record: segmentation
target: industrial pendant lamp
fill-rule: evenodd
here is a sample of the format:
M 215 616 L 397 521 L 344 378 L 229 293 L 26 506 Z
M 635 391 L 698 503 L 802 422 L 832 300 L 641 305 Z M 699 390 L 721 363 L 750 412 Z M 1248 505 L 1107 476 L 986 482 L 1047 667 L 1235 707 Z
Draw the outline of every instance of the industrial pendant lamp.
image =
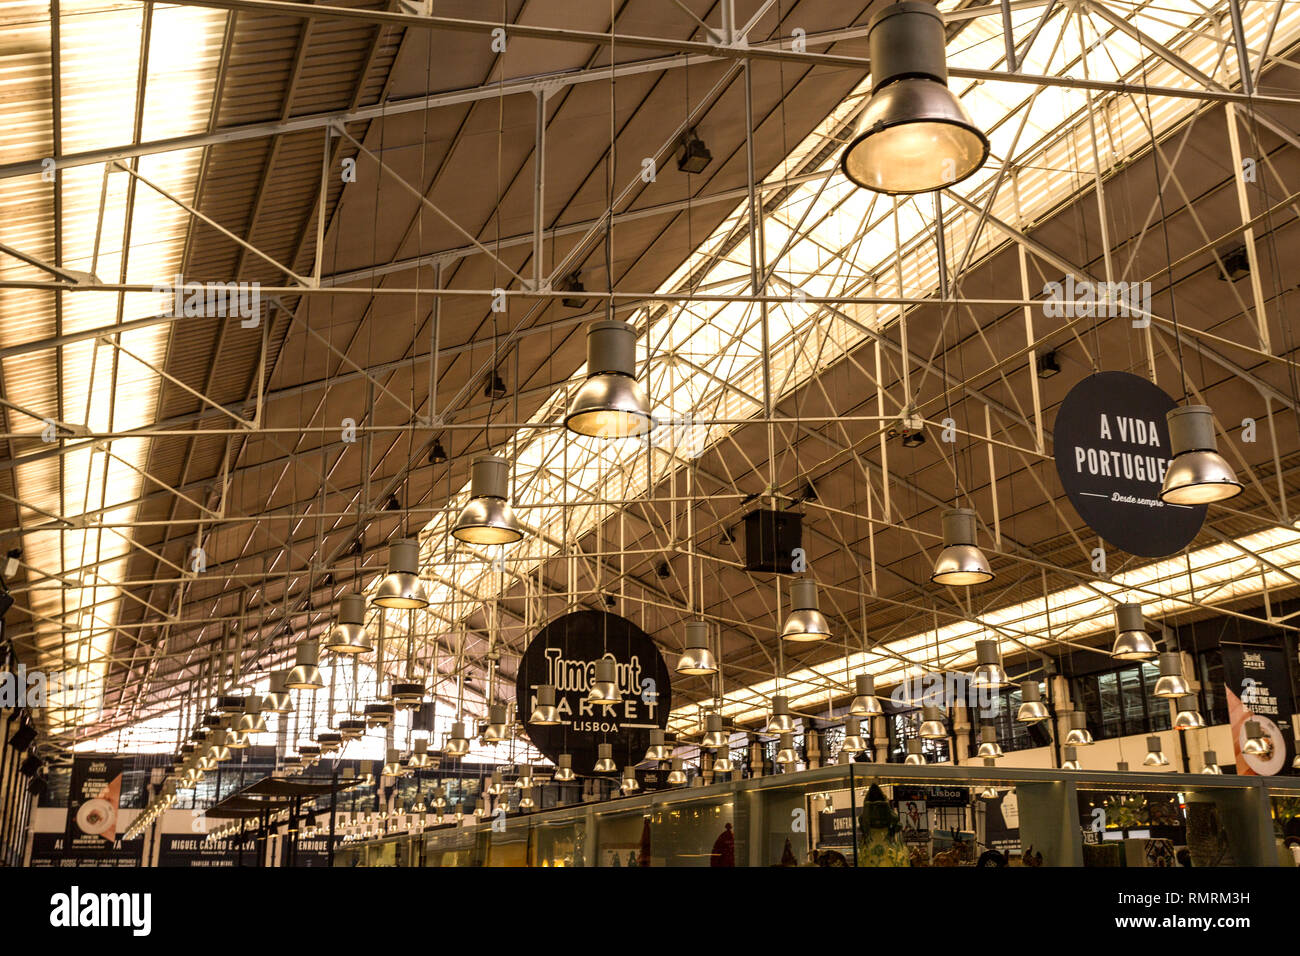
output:
M 658 762 L 671 759 L 671 750 L 665 743 L 664 731 L 660 729 L 651 729 L 650 734 L 650 742 L 645 755 L 644 760 Z
M 343 739 L 341 733 L 327 730 L 320 732 L 316 735 L 316 742 L 323 754 L 331 754 L 336 753 L 341 750 Z
M 286 685 L 288 674 L 287 670 L 274 671 L 269 680 L 268 690 L 263 701 L 264 709 L 272 713 L 286 714 L 292 712 L 292 701 Z
M 1067 745 L 1062 748 L 1063 760 L 1061 770 L 1080 770 L 1081 768 L 1077 756 L 1077 750 L 1075 746 Z
M 790 589 L 792 609 L 785 622 L 781 635 L 783 639 L 798 642 L 811 642 L 825 640 L 831 636 L 829 623 L 818 608 L 818 598 L 815 580 L 802 578 L 791 582 Z
M 1068 713 L 1066 717 L 1067 732 L 1063 742 L 1074 747 L 1091 745 L 1094 741 L 1091 734 L 1086 725 L 1086 715 L 1081 711 L 1074 710 Z
M 614 704 L 622 701 L 622 695 L 618 688 L 615 661 L 609 657 L 603 657 L 595 662 L 594 675 L 586 700 L 590 703 L 596 705 Z
M 787 767 L 797 763 L 798 757 L 794 747 L 793 733 L 782 733 L 779 737 L 779 745 L 774 759 L 774 763 Z
M 972 675 L 971 682 L 975 688 L 997 689 L 1007 685 L 1009 681 L 1001 661 L 997 642 L 993 640 L 980 640 L 975 642 L 976 660 L 976 667 Z
M 536 805 L 533 797 L 531 788 L 522 790 L 518 805 L 518 809 L 525 810 L 533 809 Z
M 693 676 L 708 676 L 717 672 L 718 666 L 715 658 L 708 646 L 708 626 L 706 622 L 694 621 L 686 625 L 685 649 L 676 666 L 676 673 Z
M 494 455 L 485 455 L 474 460 L 471 467 L 470 499 L 459 514 L 452 530 L 453 537 L 466 543 L 484 545 L 498 545 L 520 541 L 524 533 L 515 516 L 508 500 L 509 466 L 505 458 Z
M 1198 709 L 1197 699 L 1194 695 L 1188 694 L 1178 699 L 1176 706 L 1177 710 L 1173 724 L 1174 729 L 1184 731 L 1204 728 L 1206 724 Z
M 233 750 L 239 750 L 248 749 L 250 745 L 248 735 L 235 729 L 228 730 L 227 745 Z
M 734 765 L 730 755 L 729 745 L 723 745 L 716 748 L 716 753 L 713 765 L 713 769 L 715 773 L 732 773 L 734 770 Z
M 631 793 L 641 788 L 636 776 L 635 768 L 627 765 L 624 769 L 620 787 L 623 793 Z
M 922 721 L 918 730 L 919 737 L 923 739 L 946 739 L 948 735 L 943 719 L 943 714 L 940 708 L 934 705 L 922 705 Z
M 766 732 L 771 735 L 779 735 L 793 732 L 795 726 L 794 721 L 789 709 L 788 696 L 778 694 L 772 697 L 772 710 L 766 725 Z
M 534 779 L 531 765 L 527 763 L 522 763 L 517 766 L 516 771 L 516 781 L 515 786 L 519 789 L 527 789 L 533 786 Z
M 419 576 L 419 545 L 416 539 L 398 539 L 390 542 L 388 569 L 371 598 L 371 602 L 380 607 L 395 609 L 422 609 L 429 605 L 429 597 L 424 583 Z
M 1190 687 L 1182 674 L 1182 667 L 1181 654 L 1177 651 L 1170 651 L 1159 654 L 1159 676 L 1153 689 L 1154 696 L 1169 698 L 1180 698 L 1191 693 Z
M 1117 630 L 1117 637 L 1111 652 L 1111 657 L 1120 660 L 1149 660 L 1155 658 L 1159 653 L 1157 648 L 1146 629 L 1140 605 L 1135 603 L 1120 603 L 1115 606 L 1115 615 Z
M 1273 749 L 1272 739 L 1265 734 L 1259 721 L 1255 720 L 1249 720 L 1244 723 L 1245 739 L 1240 747 L 1243 754 L 1262 758 L 1271 756 Z
M 845 175 L 858 186 L 893 195 L 933 191 L 961 181 L 980 169 L 989 154 L 989 142 L 947 86 L 946 41 L 943 15 L 929 2 L 901 2 L 884 7 L 871 20 L 868 27 L 872 96 L 860 118 L 857 133 L 840 160 Z
M 572 766 L 572 755 L 567 753 L 563 753 L 557 756 L 556 769 L 552 778 L 558 782 L 568 782 L 574 780 L 575 776 Z
M 446 755 L 453 757 L 463 757 L 469 752 L 470 744 L 466 731 L 466 725 L 464 721 L 454 721 L 445 748 Z
M 553 726 L 561 723 L 561 719 L 556 703 L 556 691 L 554 685 L 545 684 L 537 686 L 535 703 L 527 723 L 542 726 Z
M 285 680 L 285 687 L 291 690 L 315 691 L 324 687 L 324 681 L 318 666 L 319 654 L 319 646 L 314 638 L 304 637 L 297 645 L 295 651 L 295 665 L 289 672 Z
M 366 723 L 364 719 L 356 718 L 342 718 L 338 724 L 338 728 L 343 740 L 348 741 L 360 739 L 364 734 L 366 727 Z
M 729 734 L 723 730 L 722 718 L 720 714 L 713 713 L 706 716 L 705 733 L 701 742 L 701 748 L 710 749 L 724 747 L 729 745 Z
M 427 739 L 416 739 L 413 743 L 413 751 L 407 765 L 414 769 L 424 769 L 432 766 L 432 759 L 428 752 L 428 743 Z
M 489 705 L 487 725 L 483 735 L 485 741 L 495 744 L 507 740 L 509 736 L 509 729 L 507 723 L 507 707 L 502 704 Z
M 606 743 L 602 743 L 597 745 L 597 759 L 593 767 L 593 772 L 604 774 L 617 772 L 617 768 L 612 757 L 612 744 Z
M 1050 715 L 1046 705 L 1042 702 L 1040 689 L 1037 681 L 1025 681 L 1020 684 L 1021 702 L 1017 711 L 1016 720 L 1022 723 L 1035 723 L 1047 719 Z
M 1173 459 L 1165 474 L 1160 496 L 1165 503 L 1196 506 L 1229 499 L 1241 493 L 1243 487 L 1226 461 L 1218 452 L 1212 411 L 1208 406 L 1190 405 L 1171 409 L 1167 415 Z
M 386 760 L 382 768 L 381 773 L 383 776 L 396 777 L 401 775 L 403 768 L 400 749 L 394 748 L 388 748 Z
M 228 732 L 224 730 L 219 730 L 214 736 L 209 752 L 210 758 L 216 762 L 223 762 L 229 760 L 232 755 L 229 745 L 229 739 Z
M 1161 738 L 1156 735 L 1146 737 L 1147 753 L 1143 761 L 1143 766 L 1154 767 L 1168 766 L 1170 762 L 1163 752 Z
M 687 784 L 687 776 L 684 770 L 684 762 L 682 757 L 673 757 L 671 768 L 666 780 L 669 785 L 677 786 Z M 715 771 L 718 770 L 715 763 Z
M 937 584 L 955 586 L 969 586 L 988 582 L 994 577 L 987 559 L 983 553 L 976 545 L 976 513 L 969 509 L 949 509 L 942 514 L 943 548 L 936 560 L 930 580 Z
M 999 792 L 998 788 L 992 784 L 988 784 L 980 790 L 978 797 L 990 800 L 997 799 Z M 996 760 L 990 756 L 983 759 L 983 766 L 990 769 L 996 767 Z
M 364 712 L 367 726 L 371 728 L 385 728 L 391 725 L 395 718 L 395 708 L 393 704 L 377 702 L 365 705 Z
M 1203 752 L 1203 766 L 1200 773 L 1211 775 L 1222 775 L 1222 771 L 1218 764 L 1217 755 L 1216 751 L 1208 750 Z
M 869 745 L 861 735 L 860 726 L 860 717 L 850 716 L 845 719 L 844 735 L 840 748 L 842 752 L 853 754 L 869 751 Z
M 875 693 L 874 676 L 869 674 L 860 674 L 855 677 L 855 695 L 849 706 L 848 712 L 851 716 L 860 717 L 871 717 L 883 714 L 883 708 Z
M 587 332 L 587 377 L 571 402 L 565 417 L 565 425 L 569 430 L 584 436 L 609 439 L 633 437 L 648 433 L 656 425 L 646 393 L 635 377 L 636 362 L 635 353 L 636 331 L 630 324 L 612 319 L 592 323 Z
M 926 761 L 924 758 L 922 741 L 918 738 L 910 738 L 906 740 L 906 755 L 904 761 L 904 765 L 924 765 Z
M 476 801 L 473 813 L 476 818 L 481 818 L 487 815 L 488 809 L 486 797 L 480 796 Z
M 487 789 L 488 794 L 494 796 L 499 796 L 506 791 L 506 785 L 504 781 L 504 772 L 498 769 L 493 771 Z
M 358 593 L 349 593 L 341 596 L 339 600 L 337 622 L 329 633 L 325 642 L 326 650 L 339 654 L 351 655 L 367 653 L 373 649 L 364 625 L 365 611 L 365 597 Z
M 395 707 L 403 710 L 407 710 L 419 707 L 423 702 L 425 689 L 423 684 L 412 680 L 396 681 L 390 683 L 389 698 Z
M 976 756 L 983 758 L 995 758 L 1003 756 L 1003 751 L 998 741 L 996 728 L 990 725 L 981 727 L 980 734 L 980 741 Z
M 243 712 L 237 719 L 234 729 L 247 736 L 254 736 L 267 732 L 266 720 L 262 713 L 262 698 L 257 695 L 251 695 L 246 698 Z

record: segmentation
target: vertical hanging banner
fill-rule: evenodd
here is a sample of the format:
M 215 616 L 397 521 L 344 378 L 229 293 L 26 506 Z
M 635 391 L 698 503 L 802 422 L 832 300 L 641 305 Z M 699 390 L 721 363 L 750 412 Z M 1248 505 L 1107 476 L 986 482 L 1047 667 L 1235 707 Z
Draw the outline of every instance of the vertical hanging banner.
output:
M 116 849 L 118 844 L 118 815 L 124 763 L 121 758 L 94 754 L 74 756 L 70 778 L 67 816 L 63 852 L 68 856 L 76 857 L 101 855 Z
M 1288 772 L 1295 754 L 1290 726 L 1294 708 L 1286 662 L 1282 649 L 1273 646 L 1223 643 L 1222 648 L 1225 686 L 1237 773 L 1247 775 L 1270 776 Z M 1265 738 L 1272 744 L 1266 754 L 1248 754 L 1243 752 L 1247 721 L 1258 722 Z

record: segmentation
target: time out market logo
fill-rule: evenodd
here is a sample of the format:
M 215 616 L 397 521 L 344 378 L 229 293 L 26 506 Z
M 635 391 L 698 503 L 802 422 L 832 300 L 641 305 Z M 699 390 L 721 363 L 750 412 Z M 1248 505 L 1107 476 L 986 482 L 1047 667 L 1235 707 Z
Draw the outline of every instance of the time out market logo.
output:
M 83 892 L 74 884 L 67 893 L 55 893 L 50 899 L 51 910 L 49 920 L 51 926 L 57 928 L 129 928 L 134 936 L 141 937 L 151 935 L 152 896 L 149 892 L 139 893 Z

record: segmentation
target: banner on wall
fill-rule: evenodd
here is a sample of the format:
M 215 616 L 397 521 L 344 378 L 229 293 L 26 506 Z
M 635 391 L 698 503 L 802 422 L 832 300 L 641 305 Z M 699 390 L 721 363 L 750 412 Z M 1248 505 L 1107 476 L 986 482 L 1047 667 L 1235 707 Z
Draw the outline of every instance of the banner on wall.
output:
M 1172 455 L 1166 417 L 1176 401 L 1147 379 L 1126 372 L 1111 371 L 1091 375 L 1074 386 L 1062 402 L 1054 426 L 1055 463 L 1064 491 L 1081 519 L 1107 543 L 1132 555 L 1160 558 L 1178 552 L 1193 540 L 1203 524 L 1207 506 L 1170 505 L 1160 500 L 1160 490 Z
M 89 754 L 74 756 L 70 778 L 64 852 L 74 856 L 94 856 L 112 850 L 118 842 L 119 831 L 118 818 L 124 761 L 120 758 L 102 755 Z
M 156 863 L 158 867 L 207 868 L 224 868 L 237 866 L 239 857 L 238 845 L 234 839 L 206 840 L 203 834 L 162 834 Z M 256 861 L 256 850 L 250 839 L 246 844 L 244 854 L 245 865 L 254 865 Z
M 63 867 L 94 868 L 137 867 L 141 865 L 143 854 L 143 838 L 138 838 L 126 842 L 119 840 L 92 853 L 88 852 L 79 855 L 64 849 L 68 845 L 65 833 L 34 833 L 29 866 L 36 868 L 54 868 Z
M 571 754 L 574 773 L 592 775 L 599 743 L 612 744 L 614 762 L 621 768 L 641 761 L 649 744 L 651 730 L 665 728 L 672 703 L 670 673 L 653 639 L 629 620 L 607 612 L 585 610 L 564 615 L 548 623 L 529 644 L 521 657 L 516 680 L 516 696 L 520 719 L 526 721 L 535 704 L 537 687 L 544 684 L 554 685 L 561 722 L 557 725 L 527 725 L 529 738 L 537 749 L 553 761 L 562 753 Z M 613 661 L 620 700 L 617 704 L 593 705 L 586 700 L 597 662 L 604 657 Z
M 1241 774 L 1269 776 L 1287 772 L 1295 756 L 1293 737 L 1290 730 L 1294 706 L 1285 656 L 1282 650 L 1273 646 L 1223 643 L 1222 648 L 1225 687 L 1237 772 Z M 1246 721 L 1258 721 L 1264 734 L 1272 744 L 1269 753 L 1263 755 L 1245 754 L 1242 748 L 1246 738 Z

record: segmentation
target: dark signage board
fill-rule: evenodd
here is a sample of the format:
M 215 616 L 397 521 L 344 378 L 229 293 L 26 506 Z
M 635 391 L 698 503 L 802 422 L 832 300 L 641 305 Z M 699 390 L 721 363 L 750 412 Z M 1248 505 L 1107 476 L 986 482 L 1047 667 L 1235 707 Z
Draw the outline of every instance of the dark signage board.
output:
M 908 801 L 920 801 L 932 808 L 966 807 L 970 801 L 970 791 L 969 787 L 951 786 L 917 786 L 900 784 L 894 786 L 894 799 L 899 802 Z
M 74 756 L 71 772 L 64 846 L 65 853 L 75 856 L 94 856 L 111 850 L 118 841 L 119 832 L 118 815 L 124 763 L 121 758 L 92 754 Z
M 293 866 L 298 867 L 326 867 L 330 866 L 329 857 L 329 835 L 308 838 L 304 837 L 299 837 Z M 334 839 L 334 843 L 336 854 L 343 841 L 342 836 L 336 835 Z
M 157 861 L 157 867 L 210 868 L 232 868 L 238 865 L 239 853 L 235 839 L 223 839 L 208 842 L 202 834 L 162 834 Z M 245 847 L 245 865 L 254 865 L 256 861 L 256 851 L 250 840 Z
M 62 867 L 95 868 L 137 867 L 141 865 L 144 845 L 141 837 L 128 842 L 117 840 L 111 845 L 107 844 L 93 853 L 66 852 L 67 841 L 64 833 L 47 833 L 34 833 L 30 861 L 30 866 L 34 868 L 57 868 Z
M 1176 401 L 1147 379 L 1129 373 L 1112 371 L 1093 374 L 1073 387 L 1060 406 L 1054 426 L 1055 464 L 1064 489 L 1078 515 L 1107 543 L 1129 554 L 1145 557 L 1164 557 L 1180 551 L 1194 539 L 1203 522 L 1207 507 L 1165 504 L 1158 496 L 1172 455 L 1166 417 Z
M 530 643 L 520 661 L 516 684 L 516 698 L 521 720 L 526 720 L 532 710 L 537 686 L 548 683 L 556 687 L 556 702 L 563 722 L 550 726 L 527 724 L 529 737 L 538 750 L 554 761 L 562 752 L 571 754 L 574 773 L 591 776 L 600 743 L 612 744 L 614 761 L 620 768 L 640 761 L 644 756 L 653 729 L 665 729 L 671 705 L 670 672 L 653 640 L 632 622 L 612 613 L 586 610 L 567 614 L 547 624 Z M 606 656 L 614 660 L 621 701 L 611 705 L 590 705 L 586 698 L 597 661 Z
M 854 809 L 836 809 L 829 813 L 819 811 L 817 815 L 818 827 L 818 847 L 852 847 L 854 836 Z
M 1291 766 L 1295 753 L 1291 722 L 1294 706 L 1286 660 L 1282 650 L 1274 646 L 1222 643 L 1225 686 L 1237 774 L 1268 776 L 1292 773 Z M 1264 755 L 1244 754 L 1241 749 L 1246 737 L 1246 721 L 1257 721 L 1263 733 L 1272 743 L 1271 751 Z

